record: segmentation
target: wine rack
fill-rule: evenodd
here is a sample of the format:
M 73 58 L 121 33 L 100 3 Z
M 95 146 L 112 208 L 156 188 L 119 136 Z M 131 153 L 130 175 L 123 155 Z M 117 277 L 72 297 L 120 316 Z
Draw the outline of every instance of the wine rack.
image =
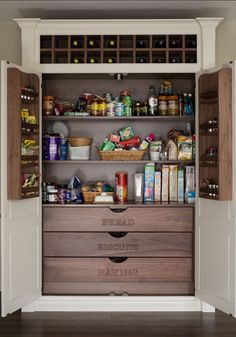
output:
M 8 182 L 7 180 L 7 195 L 9 200 L 15 199 L 25 199 L 39 196 L 39 109 L 39 99 L 38 95 L 39 89 L 39 79 L 37 75 L 25 73 L 16 68 L 9 68 L 7 75 L 8 97 L 8 105 L 7 156 Z M 23 118 L 23 110 L 28 118 Z M 28 144 L 24 146 L 23 144 Z
M 64 64 L 73 63 L 77 64 L 82 63 L 197 63 L 197 35 L 54 35 L 50 36 L 46 35 L 40 35 L 40 63 L 46 64 L 55 63 L 62 63 Z
M 230 68 L 224 68 L 216 72 L 201 75 L 199 78 L 199 197 L 215 200 L 232 200 L 232 110 L 231 103 L 232 97 L 231 78 L 232 76 Z

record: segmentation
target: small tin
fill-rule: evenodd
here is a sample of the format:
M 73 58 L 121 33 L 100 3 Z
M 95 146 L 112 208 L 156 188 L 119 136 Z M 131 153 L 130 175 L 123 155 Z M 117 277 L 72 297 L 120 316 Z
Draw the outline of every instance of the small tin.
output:
M 58 190 L 58 202 L 61 204 L 66 204 L 67 198 L 67 186 L 65 185 L 61 185 Z
M 116 184 L 116 201 L 119 202 L 123 202 L 127 201 L 128 193 L 128 176 L 127 172 L 117 172 L 116 175 L 116 180 L 115 178 Z

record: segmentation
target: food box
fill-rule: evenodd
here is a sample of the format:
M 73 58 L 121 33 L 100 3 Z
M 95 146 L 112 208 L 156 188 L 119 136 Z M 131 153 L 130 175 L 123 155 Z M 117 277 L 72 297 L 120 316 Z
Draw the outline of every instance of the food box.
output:
M 169 166 L 167 165 L 163 165 L 162 168 L 162 202 L 168 202 L 169 190 Z
M 178 160 L 192 160 L 192 137 L 189 137 L 181 135 L 182 136 L 178 136 L 177 140 L 178 150 Z
M 154 191 L 155 173 L 155 164 L 153 163 L 149 163 L 145 165 L 144 174 L 144 202 L 153 202 L 154 200 Z
M 194 203 L 195 201 L 195 173 L 194 166 L 186 166 L 186 178 L 185 195 L 185 201 L 188 203 Z
M 178 165 L 170 165 L 169 168 L 169 201 L 172 202 L 177 202 L 178 190 L 177 184 L 178 180 Z
M 179 169 L 178 172 L 178 201 L 179 203 L 183 203 L 184 201 L 184 171 L 183 169 Z
M 125 127 L 119 130 L 119 134 L 120 134 L 121 141 L 125 141 L 130 139 L 134 137 L 134 133 L 132 127 L 130 126 L 126 126 L 128 127 Z
M 162 172 L 158 171 L 156 172 L 155 173 L 155 187 L 154 198 L 155 202 L 160 202 L 161 200 L 161 173 Z

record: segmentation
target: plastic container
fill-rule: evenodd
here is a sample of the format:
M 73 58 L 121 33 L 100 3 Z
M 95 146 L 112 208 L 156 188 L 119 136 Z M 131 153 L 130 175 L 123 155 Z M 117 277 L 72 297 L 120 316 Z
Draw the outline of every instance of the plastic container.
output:
M 68 151 L 69 156 L 69 160 L 89 160 L 90 158 L 90 146 L 86 146 L 74 147 L 69 146 Z

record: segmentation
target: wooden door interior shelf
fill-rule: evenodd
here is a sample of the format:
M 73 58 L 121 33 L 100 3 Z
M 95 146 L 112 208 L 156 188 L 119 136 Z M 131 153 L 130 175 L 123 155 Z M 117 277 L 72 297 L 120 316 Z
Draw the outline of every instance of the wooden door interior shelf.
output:
M 200 76 L 199 81 L 199 158 L 199 197 L 215 200 L 232 200 L 232 105 L 232 70 L 229 68 L 225 68 L 213 73 L 206 73 Z M 216 126 L 210 126 L 210 130 L 216 130 L 210 133 L 207 129 L 213 120 Z
M 197 63 L 197 35 L 184 35 L 40 35 L 40 63 L 72 63 L 76 64 L 87 63 L 164 63 Z
M 33 174 L 39 175 L 39 161 L 38 150 L 32 155 L 22 155 L 21 148 L 22 139 L 32 139 L 39 145 L 39 125 L 22 122 L 21 113 L 22 108 L 27 108 L 33 117 L 34 115 L 38 124 L 39 118 L 39 104 L 38 100 L 39 84 L 39 79 L 37 75 L 24 73 L 16 68 L 9 68 L 7 73 L 8 105 L 8 110 L 7 151 L 8 153 L 7 158 L 8 176 L 7 191 L 8 199 L 21 199 L 35 197 L 39 197 L 39 184 L 29 187 L 22 187 L 22 174 Z M 28 96 L 24 96 L 23 89 L 29 87 L 34 88 L 34 92 L 27 92 Z

